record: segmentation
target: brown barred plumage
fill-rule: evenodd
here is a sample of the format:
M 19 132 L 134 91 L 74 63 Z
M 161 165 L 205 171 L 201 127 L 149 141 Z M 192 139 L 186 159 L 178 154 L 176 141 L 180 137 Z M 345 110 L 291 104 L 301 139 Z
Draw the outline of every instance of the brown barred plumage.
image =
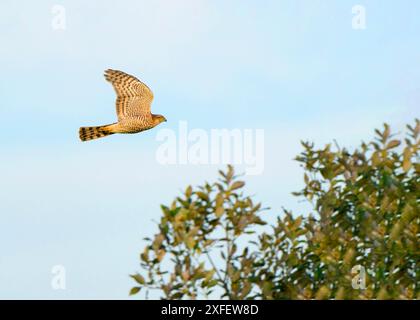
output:
M 86 127 L 81 127 L 79 130 L 79 136 L 82 141 L 86 141 L 96 139 L 110 135 L 115 133 L 111 130 L 113 125 L 105 125 L 107 126 Z
M 151 113 L 151 105 L 153 98 L 153 93 L 143 82 L 132 76 L 121 71 L 109 69 L 105 71 L 105 77 L 113 86 L 117 95 L 116 108 L 118 118 L 118 122 L 110 125 L 94 127 L 81 127 L 79 130 L 79 136 L 82 141 L 86 141 L 103 137 L 116 133 L 136 133 L 150 129 L 167 120 L 161 115 L 155 115 Z

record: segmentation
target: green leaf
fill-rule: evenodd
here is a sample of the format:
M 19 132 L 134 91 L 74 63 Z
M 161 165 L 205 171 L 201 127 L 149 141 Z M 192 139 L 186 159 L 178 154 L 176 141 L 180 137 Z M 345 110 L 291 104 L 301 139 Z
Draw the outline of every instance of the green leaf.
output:
M 186 197 L 188 198 L 190 197 L 192 193 L 192 189 L 191 185 L 189 186 L 188 186 L 185 192 Z
M 188 236 L 185 241 L 186 246 L 190 249 L 193 249 L 195 247 L 196 243 L 195 238 L 194 240 L 193 236 Z
M 195 194 L 201 199 L 205 201 L 208 201 L 209 199 L 208 195 L 206 193 L 199 191 L 195 192 Z
M 139 274 L 134 274 L 136 275 L 130 275 L 130 277 L 134 279 L 137 283 L 142 285 L 146 282 L 145 281 L 144 277 Z
M 404 150 L 403 157 L 403 164 L 402 166 L 404 171 L 407 172 L 409 171 L 412 165 L 411 159 L 412 153 L 409 147 L 408 147 Z
M 377 166 L 381 163 L 381 159 L 379 153 L 380 152 L 375 151 L 377 152 L 374 152 L 371 158 L 372 164 L 373 166 Z
M 389 149 L 387 150 L 392 149 L 397 147 L 402 143 L 399 140 L 393 140 L 391 141 L 387 144 L 386 149 Z
M 215 214 L 217 218 L 220 218 L 221 216 L 224 212 L 224 206 L 223 208 L 224 199 L 223 195 L 220 193 L 216 196 L 215 207 Z
M 217 207 L 215 211 L 215 214 L 217 218 L 219 218 L 223 215 L 224 211 L 224 208 L 222 207 Z
M 241 181 L 238 181 L 234 182 L 230 188 L 231 191 L 242 188 L 245 184 L 245 182 Z
M 234 173 L 234 169 L 232 165 L 228 165 L 228 171 L 226 175 L 226 179 L 228 183 L 230 182 L 233 177 Z
M 210 288 L 216 286 L 218 284 L 218 280 L 216 279 L 212 279 L 214 280 L 210 280 L 208 283 L 207 287 Z
M 391 131 L 390 132 L 390 127 L 389 125 L 385 123 L 384 126 L 384 130 L 382 136 L 384 140 L 387 140 L 390 135 Z
M 141 289 L 141 287 L 134 287 L 130 290 L 129 294 L 130 296 L 133 295 L 138 294 Z

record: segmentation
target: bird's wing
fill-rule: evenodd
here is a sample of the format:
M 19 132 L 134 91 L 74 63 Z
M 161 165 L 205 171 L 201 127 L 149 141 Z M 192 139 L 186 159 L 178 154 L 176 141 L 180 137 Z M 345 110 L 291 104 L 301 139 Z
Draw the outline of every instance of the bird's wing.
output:
M 105 77 L 107 81 L 111 82 L 117 94 L 116 107 L 117 115 L 119 119 L 127 117 L 148 114 L 150 114 L 153 97 L 153 93 L 143 82 L 132 76 L 121 71 L 109 69 L 105 71 Z

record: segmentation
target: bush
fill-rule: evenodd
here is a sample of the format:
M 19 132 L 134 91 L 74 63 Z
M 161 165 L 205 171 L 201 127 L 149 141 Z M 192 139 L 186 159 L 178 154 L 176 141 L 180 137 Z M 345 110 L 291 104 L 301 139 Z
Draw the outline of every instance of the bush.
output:
M 244 184 L 234 173 L 233 167 L 229 166 L 227 172 L 221 172 L 219 181 L 196 188 L 189 187 L 169 206 L 162 206 L 163 215 L 159 225 L 159 231 L 153 239 L 145 238 L 148 243 L 141 255 L 142 274 L 131 275 L 137 283 L 130 293 L 153 289 L 159 290 L 165 299 L 198 298 L 213 297 L 235 299 L 419 299 L 419 263 L 420 259 L 419 244 L 420 225 L 419 204 L 419 167 L 420 121 L 416 120 L 415 127 L 409 126 L 406 139 L 402 142 L 391 135 L 389 126 L 385 125 L 383 131 L 376 130 L 376 140 L 363 144 L 353 152 L 331 145 L 317 150 L 312 143 L 302 143 L 304 150 L 296 159 L 304 169 L 304 189 L 293 194 L 311 201 L 314 212 L 304 215 L 295 215 L 285 210 L 273 226 L 268 226 L 262 218 L 265 209 L 243 193 Z

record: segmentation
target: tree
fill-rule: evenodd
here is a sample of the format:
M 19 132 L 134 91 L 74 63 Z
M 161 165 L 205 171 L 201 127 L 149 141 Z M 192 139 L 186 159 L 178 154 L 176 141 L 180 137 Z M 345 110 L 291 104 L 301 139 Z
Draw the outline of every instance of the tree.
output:
M 376 140 L 363 144 L 352 152 L 338 146 L 329 145 L 317 150 L 312 143 L 302 142 L 304 150 L 296 159 L 304 169 L 304 188 L 293 195 L 305 198 L 313 204 L 313 212 L 305 215 L 295 215 L 286 210 L 278 216 L 275 225 L 269 226 L 262 218 L 265 209 L 243 193 L 245 182 L 238 180 L 231 165 L 226 172 L 220 171 L 220 180 L 194 189 L 190 186 L 168 206 L 162 206 L 163 216 L 158 226 L 159 230 L 152 239 L 146 238 L 147 244 L 140 256 L 143 273 L 132 275 L 137 284 L 130 293 L 153 289 L 159 290 L 166 299 L 218 297 L 232 299 L 420 299 L 419 251 L 420 216 L 419 211 L 420 191 L 419 170 L 420 121 L 416 119 L 415 126 L 407 126 L 408 132 L 405 141 L 396 140 L 387 124 L 382 131 L 376 130 Z

